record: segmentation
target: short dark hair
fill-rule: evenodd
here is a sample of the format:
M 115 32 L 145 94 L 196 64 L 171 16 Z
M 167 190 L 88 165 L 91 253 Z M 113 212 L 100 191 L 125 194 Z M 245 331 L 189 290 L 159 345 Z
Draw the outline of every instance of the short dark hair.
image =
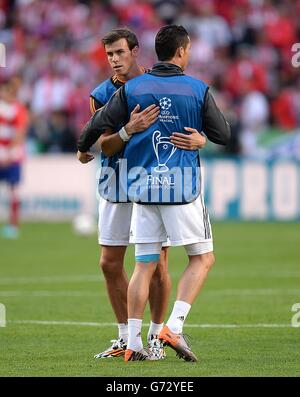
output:
M 109 32 L 102 38 L 102 42 L 103 46 L 112 44 L 117 41 L 123 38 L 126 39 L 129 49 L 131 50 L 135 47 L 139 47 L 138 39 L 134 33 L 128 29 L 124 28 L 120 28 L 122 29 L 114 29 Z
M 179 25 L 168 25 L 161 28 L 157 34 L 155 40 L 155 50 L 159 61 L 167 61 L 171 59 L 175 56 L 176 50 L 181 47 L 186 48 L 188 44 L 189 40 L 188 33 L 184 27 Z

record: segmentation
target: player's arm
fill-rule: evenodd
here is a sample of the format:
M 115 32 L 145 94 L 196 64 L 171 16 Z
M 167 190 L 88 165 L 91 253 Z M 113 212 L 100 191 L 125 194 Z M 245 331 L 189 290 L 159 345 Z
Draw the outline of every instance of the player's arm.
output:
M 119 125 L 124 125 L 128 122 L 127 107 L 127 103 L 123 87 L 121 87 L 101 109 L 97 110 L 91 118 L 86 124 L 83 129 L 78 141 L 77 146 L 79 152 L 83 153 L 88 152 L 93 145 L 100 137 L 104 133 L 108 130 L 113 130 Z
M 11 147 L 19 146 L 23 144 L 24 143 L 28 127 L 29 120 L 28 115 L 27 109 L 25 107 L 21 106 L 20 106 L 17 117 L 16 124 L 16 132 L 14 138 L 11 143 Z
M 159 107 L 152 105 L 147 108 L 142 112 L 138 112 L 137 106 L 130 115 L 135 117 L 128 121 L 128 109 L 124 85 L 112 96 L 108 103 L 96 112 L 85 126 L 79 139 L 77 144 L 78 152 L 84 153 L 89 151 L 90 147 L 108 130 L 116 129 L 118 125 L 125 125 L 127 130 L 123 128 L 118 132 L 119 136 L 114 138 L 120 143 L 119 138 L 124 141 L 129 140 L 133 133 L 143 131 L 156 120 L 159 113 Z M 105 138 L 109 138 L 108 134 L 101 140 L 105 142 Z M 120 149 L 116 151 L 117 153 Z
M 80 152 L 79 147 L 78 146 L 77 156 L 78 160 L 82 163 L 85 164 L 93 160 L 94 159 L 94 155 L 90 152 L 89 151 L 90 147 L 85 152 L 83 148 Z M 92 116 L 100 109 L 105 105 L 97 99 L 91 95 L 90 98 L 90 109 Z M 108 130 L 103 132 L 103 136 L 109 137 L 112 133 L 113 135 L 113 131 L 108 129 Z M 101 148 L 101 144 L 102 134 L 98 140 L 98 137 L 95 141 L 95 144 L 98 141 Z M 81 136 L 80 139 L 82 138 Z
M 160 110 L 158 106 L 151 105 L 145 109 L 141 112 L 139 112 L 141 106 L 137 105 L 130 114 L 130 118 L 128 122 L 124 127 L 124 129 L 129 138 L 134 134 L 145 130 L 156 121 Z M 107 132 L 107 131 L 101 135 L 100 140 L 101 149 L 103 153 L 107 156 L 111 156 L 121 151 L 125 145 L 127 141 L 122 139 L 122 133 L 120 134 L 119 132 L 115 133 Z
M 180 132 L 175 132 L 171 135 L 170 140 L 177 148 L 185 150 L 195 150 L 204 148 L 204 147 L 206 143 L 206 137 L 197 130 L 189 127 L 184 127 L 184 129 L 190 134 L 178 133 Z
M 80 152 L 78 149 L 77 153 L 77 157 L 80 162 L 84 164 L 85 164 L 93 160 L 94 159 L 94 155 L 88 151 L 84 152 Z M 104 106 L 105 105 L 91 95 L 89 105 L 90 103 L 90 110 L 92 115 L 94 115 L 95 112 Z
M 143 111 L 139 113 L 140 107 L 138 104 L 135 109 L 131 113 L 129 122 L 125 126 L 124 128 L 127 134 L 130 136 L 135 133 L 140 132 L 148 128 L 152 123 L 156 121 L 159 113 L 159 107 L 157 107 L 158 110 L 153 110 L 155 106 L 150 106 Z M 120 136 L 119 132 L 115 133 L 111 130 L 107 130 L 100 136 L 99 141 L 102 152 L 108 157 L 118 153 L 123 149 L 126 143 Z M 90 110 L 93 115 L 96 111 L 104 106 L 101 102 L 92 96 L 90 98 Z
M 119 133 L 115 133 L 111 130 L 106 130 L 100 137 L 98 141 L 101 149 L 104 154 L 109 157 L 121 151 L 125 145 L 126 142 L 121 139 Z M 99 109 L 105 105 L 91 95 L 90 97 L 90 108 L 92 115 Z M 85 155 L 78 152 L 79 157 L 78 157 L 80 161 L 86 157 Z M 90 161 L 94 159 L 90 158 Z
M 203 124 L 202 129 L 205 134 L 209 140 L 216 144 L 225 145 L 229 142 L 231 133 L 229 124 L 217 106 L 213 97 L 211 93 L 207 90 L 204 101 L 203 113 Z

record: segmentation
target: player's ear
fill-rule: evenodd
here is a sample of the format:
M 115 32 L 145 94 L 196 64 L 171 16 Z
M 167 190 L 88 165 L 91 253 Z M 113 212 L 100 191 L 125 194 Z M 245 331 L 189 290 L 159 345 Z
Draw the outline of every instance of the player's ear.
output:
M 138 55 L 139 48 L 140 47 L 136 46 L 132 49 L 132 53 L 135 57 L 136 56 Z
M 182 57 L 183 57 L 185 53 L 185 49 L 183 47 L 179 47 L 179 56 Z
M 177 50 L 176 48 L 175 57 L 180 58 L 182 58 L 184 54 L 184 49 L 183 47 L 178 47 Z

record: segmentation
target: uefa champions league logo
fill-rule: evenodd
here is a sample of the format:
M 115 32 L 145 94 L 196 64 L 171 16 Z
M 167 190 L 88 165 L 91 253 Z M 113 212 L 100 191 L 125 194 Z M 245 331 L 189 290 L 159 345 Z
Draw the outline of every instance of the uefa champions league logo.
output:
M 153 133 L 152 138 L 153 148 L 157 158 L 158 164 L 154 169 L 155 172 L 157 172 L 161 173 L 169 171 L 169 167 L 166 165 L 169 160 L 173 155 L 177 149 L 170 141 L 170 137 L 161 137 L 161 132 L 157 130 Z
M 172 114 L 171 108 L 172 106 L 172 100 L 168 97 L 164 97 L 159 100 L 159 104 L 161 111 L 158 117 L 160 122 L 167 123 L 174 123 L 175 120 L 179 120 L 179 115 L 177 114 Z
M 177 148 L 171 143 L 169 137 L 161 137 L 161 131 L 155 131 L 152 136 L 152 140 L 153 148 L 157 158 L 158 164 L 154 169 L 155 172 L 163 173 L 169 171 L 169 167 L 166 165 L 168 161 L 173 155 Z M 159 101 L 160 108 L 167 113 L 166 111 L 171 108 L 172 104 L 171 98 L 166 97 L 162 97 Z
M 163 97 L 163 98 L 159 100 L 159 104 L 162 110 L 166 110 L 170 109 L 170 108 L 172 105 L 171 99 L 167 97 Z

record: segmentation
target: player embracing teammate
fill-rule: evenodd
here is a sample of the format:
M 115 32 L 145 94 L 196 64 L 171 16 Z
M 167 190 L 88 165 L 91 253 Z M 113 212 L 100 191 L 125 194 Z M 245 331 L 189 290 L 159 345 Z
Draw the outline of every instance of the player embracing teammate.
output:
M 230 136 L 230 127 L 217 107 L 207 85 L 201 81 L 185 75 L 184 70 L 188 63 L 191 43 L 187 32 L 182 26 L 171 25 L 162 28 L 156 36 L 155 47 L 159 62 L 150 71 L 130 80 L 118 90 L 104 107 L 95 114 L 85 127 L 78 143 L 79 157 L 89 158 L 89 149 L 99 136 L 104 136 L 108 129 L 115 131 L 126 124 L 139 105 L 142 113 L 152 105 L 155 112 L 155 105 L 160 106 L 160 112 L 149 126 L 139 133 L 133 134 L 121 128 L 117 134 L 122 141 L 126 142 L 122 152 L 122 158 L 126 159 L 129 171 L 140 169 L 138 188 L 136 190 L 136 181 L 127 177 L 125 190 L 128 200 L 135 202 L 132 224 L 133 237 L 136 253 L 136 265 L 128 287 L 128 341 L 124 361 L 136 361 L 152 359 L 151 353 L 143 348 L 141 336 L 142 320 L 147 300 L 151 297 L 153 277 L 158 267 L 162 245 L 168 237 L 171 245 L 185 247 L 189 259 L 188 264 L 179 281 L 176 298 L 169 320 L 159 333 L 159 340 L 170 346 L 187 361 L 197 361 L 196 357 L 189 347 L 183 335 L 183 325 L 193 302 L 196 298 L 214 261 L 211 227 L 206 207 L 204 203 L 199 152 L 196 148 L 190 151 L 185 144 L 191 135 L 187 132 L 183 134 L 187 126 L 191 128 L 194 134 L 196 130 L 203 131 L 212 142 L 219 144 L 226 144 Z

